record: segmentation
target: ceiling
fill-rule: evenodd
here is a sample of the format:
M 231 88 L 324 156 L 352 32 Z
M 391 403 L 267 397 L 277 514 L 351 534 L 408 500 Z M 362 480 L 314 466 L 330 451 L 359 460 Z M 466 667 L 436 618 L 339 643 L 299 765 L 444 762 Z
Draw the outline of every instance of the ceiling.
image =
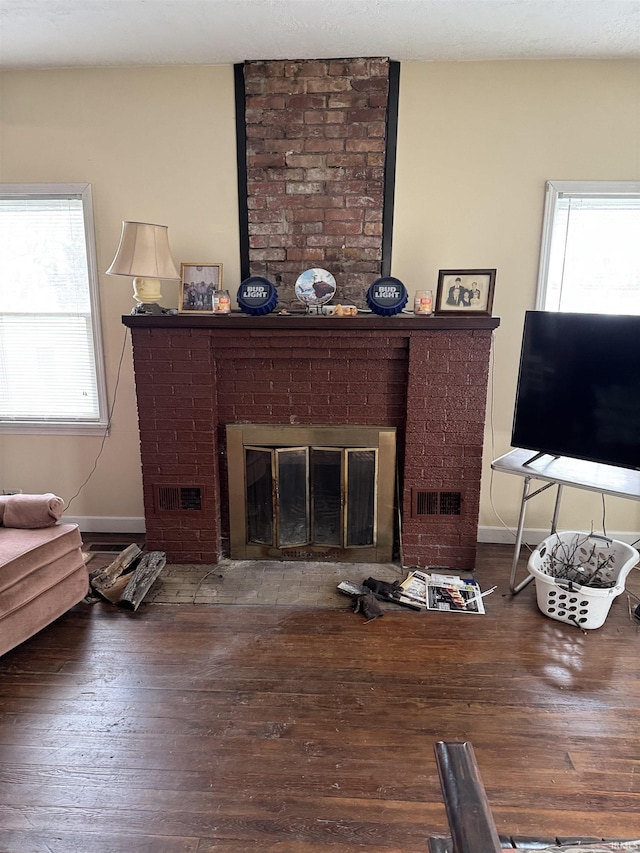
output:
M 8 69 L 133 65 L 229 64 L 251 59 L 309 59 L 384 56 L 395 60 L 442 61 L 578 58 L 616 59 L 640 58 L 640 0 L 0 0 L 0 66 Z

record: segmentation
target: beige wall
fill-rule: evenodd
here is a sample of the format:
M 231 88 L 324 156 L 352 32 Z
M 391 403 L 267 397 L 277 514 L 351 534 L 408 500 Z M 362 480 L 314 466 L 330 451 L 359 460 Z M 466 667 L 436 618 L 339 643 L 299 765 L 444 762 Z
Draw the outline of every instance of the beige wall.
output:
M 524 311 L 534 309 L 545 180 L 640 180 L 640 62 L 545 61 L 515 62 L 402 64 L 401 71 L 398 162 L 392 272 L 409 286 L 436 286 L 439 268 L 497 268 L 497 279 L 493 312 L 502 322 L 495 334 L 492 391 L 487 424 L 480 525 L 500 527 L 495 511 L 511 526 L 516 524 L 523 481 L 505 474 L 491 474 L 490 460 L 508 452 Z M 597 495 L 566 489 L 559 523 L 566 528 L 602 527 L 602 501 Z M 636 532 L 640 526 L 640 505 L 607 497 L 607 530 Z M 532 499 L 527 510 L 527 527 L 548 529 L 552 511 L 551 495 Z
M 4 182 L 91 182 L 93 193 L 108 392 L 111 403 L 125 331 L 119 318 L 133 307 L 131 279 L 102 275 L 114 257 L 124 218 L 167 224 L 175 262 L 223 262 L 223 285 L 239 283 L 239 258 L 233 78 L 232 66 L 215 67 L 84 70 L 6 73 L 2 79 L 0 180 Z M 129 333 L 110 435 L 93 477 L 68 511 L 71 516 L 139 518 L 143 515 L 138 433 Z M 89 474 L 101 443 L 100 438 L 69 436 L 0 436 L 0 488 L 20 488 L 25 492 L 54 491 L 69 500 Z M 164 305 L 177 306 L 178 284 L 163 283 Z
M 502 319 L 494 339 L 493 404 L 487 430 L 481 525 L 499 527 L 491 502 L 509 525 L 515 524 L 521 481 L 502 475 L 490 476 L 490 460 L 508 450 L 523 313 L 534 305 L 544 186 L 546 179 L 640 180 L 640 62 L 545 62 L 403 63 L 401 69 L 397 182 L 392 273 L 413 289 L 436 286 L 439 268 L 498 268 L 494 313 Z M 223 283 L 235 291 L 239 279 L 233 79 L 232 67 L 206 67 L 11 72 L 3 74 L 0 141 L 0 180 L 5 182 L 88 181 L 93 185 L 99 270 L 106 270 L 116 250 L 122 218 L 167 223 L 175 262 L 223 262 Z M 70 516 L 136 519 L 143 514 L 130 345 L 128 338 L 113 425 L 93 477 L 71 507 Z M 0 487 L 36 492 L 50 490 L 70 499 L 90 472 L 101 443 L 98 437 L 0 436 Z M 119 317 L 132 307 L 129 280 L 100 276 L 109 394 L 111 400 L 125 331 Z M 566 492 L 562 526 L 600 526 L 601 502 L 596 496 Z M 607 499 L 607 526 L 610 531 L 637 530 L 640 519 L 638 505 Z M 545 528 L 551 513 L 548 500 L 530 503 L 528 526 Z M 164 304 L 177 305 L 177 284 L 164 284 Z

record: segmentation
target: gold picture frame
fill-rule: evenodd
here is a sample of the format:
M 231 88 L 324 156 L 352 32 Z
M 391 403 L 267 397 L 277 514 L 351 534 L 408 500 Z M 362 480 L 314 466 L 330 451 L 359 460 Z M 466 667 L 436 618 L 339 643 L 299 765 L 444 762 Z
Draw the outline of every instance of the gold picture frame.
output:
M 181 276 L 178 309 L 179 313 L 190 314 L 214 314 L 214 302 L 213 295 L 216 290 L 220 290 L 222 285 L 222 263 L 181 263 Z

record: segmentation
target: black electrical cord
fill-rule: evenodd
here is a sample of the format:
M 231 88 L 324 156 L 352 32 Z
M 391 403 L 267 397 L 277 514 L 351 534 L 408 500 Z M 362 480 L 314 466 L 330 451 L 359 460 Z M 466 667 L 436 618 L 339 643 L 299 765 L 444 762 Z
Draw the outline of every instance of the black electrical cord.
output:
M 79 495 L 94 474 L 96 470 L 99 459 L 102 454 L 109 431 L 116 402 L 121 373 L 121 369 L 125 350 L 127 335 L 127 329 L 125 329 L 122 348 L 118 365 L 116 380 L 114 390 L 112 404 L 108 416 L 107 424 L 106 424 L 99 451 L 96 457 L 92 468 L 89 474 L 78 490 L 65 505 L 65 513 L 71 505 L 71 504 Z

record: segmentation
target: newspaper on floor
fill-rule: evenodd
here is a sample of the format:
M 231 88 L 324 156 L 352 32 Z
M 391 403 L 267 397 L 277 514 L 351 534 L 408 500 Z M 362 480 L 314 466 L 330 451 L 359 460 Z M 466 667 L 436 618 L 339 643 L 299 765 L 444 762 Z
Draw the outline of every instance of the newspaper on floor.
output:
M 401 584 L 405 595 L 418 602 L 422 603 L 427 609 L 444 612 L 454 612 L 484 614 L 485 610 L 480 586 L 475 579 L 464 579 L 458 576 L 423 572 L 416 570 L 410 572 L 407 578 Z

